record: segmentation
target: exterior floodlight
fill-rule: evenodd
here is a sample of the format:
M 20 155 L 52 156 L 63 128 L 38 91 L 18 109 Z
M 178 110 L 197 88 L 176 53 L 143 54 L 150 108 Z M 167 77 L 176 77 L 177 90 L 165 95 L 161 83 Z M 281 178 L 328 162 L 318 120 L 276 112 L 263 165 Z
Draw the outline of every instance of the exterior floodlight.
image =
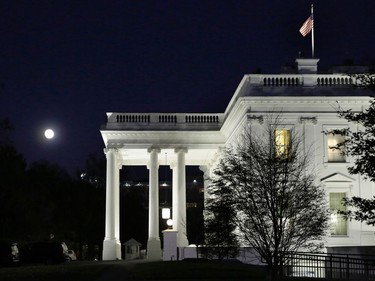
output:
M 168 227 L 172 227 L 173 225 L 173 220 L 172 219 L 168 219 L 166 223 L 167 223 Z
M 165 219 L 170 219 L 171 214 L 170 209 L 171 208 L 162 208 L 162 218 Z

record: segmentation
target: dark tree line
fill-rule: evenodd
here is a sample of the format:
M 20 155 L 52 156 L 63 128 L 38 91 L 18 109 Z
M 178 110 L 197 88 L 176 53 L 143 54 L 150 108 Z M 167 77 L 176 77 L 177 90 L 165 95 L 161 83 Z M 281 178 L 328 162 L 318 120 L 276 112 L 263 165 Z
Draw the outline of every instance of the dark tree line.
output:
M 28 166 L 26 161 L 13 145 L 10 136 L 13 127 L 8 119 L 0 119 L 0 242 L 16 242 L 20 244 L 53 239 L 66 242 L 69 247 L 82 253 L 87 246 L 92 253 L 84 256 L 87 258 L 100 257 L 105 227 L 105 202 L 106 160 L 104 154 L 92 154 L 87 157 L 84 171 L 77 171 L 76 175 L 71 175 L 58 165 L 43 161 L 33 163 Z M 135 186 L 124 186 L 120 187 L 120 239 L 122 244 L 132 237 L 145 247 L 147 243 L 148 215 L 148 190 L 146 186 Z M 198 207 L 187 209 L 187 216 L 189 227 L 189 242 L 197 244 L 203 244 L 203 220 L 202 216 L 203 208 L 203 201 L 198 203 Z M 167 228 L 165 221 L 160 219 L 160 230 Z
M 58 165 L 43 161 L 33 163 L 28 166 L 24 158 L 13 145 L 10 137 L 13 127 L 9 119 L 0 119 L 0 242 L 16 242 L 21 245 L 28 242 L 45 241 L 52 238 L 59 241 L 64 241 L 72 250 L 80 251 L 82 258 L 100 258 L 105 228 L 105 200 L 106 160 L 104 155 L 93 153 L 87 157 L 84 171 L 77 171 L 76 175 L 71 175 Z M 121 242 L 125 242 L 132 237 L 142 243 L 145 247 L 147 243 L 148 213 L 147 209 L 148 193 L 144 188 L 134 187 L 121 188 L 120 201 Z
M 12 127 L 8 120 L 4 119 L 0 121 L 0 242 L 14 242 L 23 243 L 53 239 L 66 242 L 72 249 L 79 250 L 83 247 L 91 249 L 100 247 L 104 237 L 105 189 L 80 178 L 71 176 L 63 169 L 57 165 L 46 162 L 35 162 L 28 167 L 24 158 L 13 145 L 9 137 Z

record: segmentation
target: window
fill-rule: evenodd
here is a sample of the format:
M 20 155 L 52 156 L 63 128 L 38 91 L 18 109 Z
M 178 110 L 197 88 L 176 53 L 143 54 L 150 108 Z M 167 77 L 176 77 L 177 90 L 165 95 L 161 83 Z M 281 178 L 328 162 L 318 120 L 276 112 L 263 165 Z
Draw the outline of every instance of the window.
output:
M 328 134 L 327 137 L 327 150 L 328 148 L 327 154 L 328 158 L 328 162 L 345 162 L 346 160 L 345 156 L 340 150 L 330 148 L 335 146 L 337 146 L 336 145 L 345 141 L 345 136 L 337 134 Z
M 275 139 L 276 153 L 277 157 L 284 158 L 286 158 L 288 155 L 290 146 L 291 138 L 291 134 L 290 130 L 284 129 L 278 129 L 276 130 L 275 131 Z
M 339 192 L 335 193 L 330 193 L 329 198 L 330 207 L 331 215 L 331 235 L 337 236 L 342 235 L 347 235 L 347 220 L 344 219 L 342 215 L 338 214 L 337 213 L 338 209 L 340 211 L 346 211 L 346 206 L 342 205 L 342 200 L 345 196 L 346 198 L 346 193 L 342 192 Z

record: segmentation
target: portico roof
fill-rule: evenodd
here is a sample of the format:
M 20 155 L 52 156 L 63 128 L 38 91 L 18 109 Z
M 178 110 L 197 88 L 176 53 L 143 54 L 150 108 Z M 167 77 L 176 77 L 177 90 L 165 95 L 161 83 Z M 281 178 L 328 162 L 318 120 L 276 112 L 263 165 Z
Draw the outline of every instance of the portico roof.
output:
M 166 158 L 169 165 L 176 160 L 174 150 L 180 148 L 187 148 L 186 159 L 186 165 L 201 165 L 214 158 L 219 149 L 225 145 L 225 138 L 220 130 L 223 120 L 223 114 L 176 114 L 154 113 L 145 114 L 131 113 L 107 113 L 108 121 L 102 128 L 101 133 L 107 148 L 116 148 L 121 153 L 123 165 L 146 165 L 149 158 L 148 149 L 153 148 L 157 148 L 161 150 L 159 157 L 159 164 L 164 166 Z

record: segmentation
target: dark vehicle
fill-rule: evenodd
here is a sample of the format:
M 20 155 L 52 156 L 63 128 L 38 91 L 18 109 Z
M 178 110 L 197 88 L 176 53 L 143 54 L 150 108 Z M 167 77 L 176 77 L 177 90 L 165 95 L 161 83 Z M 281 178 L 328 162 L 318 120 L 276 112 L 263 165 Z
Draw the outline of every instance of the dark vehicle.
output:
M 20 261 L 19 256 L 19 252 L 18 247 L 16 243 L 0 243 L 0 265 L 7 265 L 5 266 L 15 265 Z
M 22 263 L 39 263 L 52 264 L 61 263 L 69 260 L 68 252 L 68 248 L 64 242 L 37 242 L 35 243 L 31 243 L 27 244 L 20 248 L 20 259 Z

